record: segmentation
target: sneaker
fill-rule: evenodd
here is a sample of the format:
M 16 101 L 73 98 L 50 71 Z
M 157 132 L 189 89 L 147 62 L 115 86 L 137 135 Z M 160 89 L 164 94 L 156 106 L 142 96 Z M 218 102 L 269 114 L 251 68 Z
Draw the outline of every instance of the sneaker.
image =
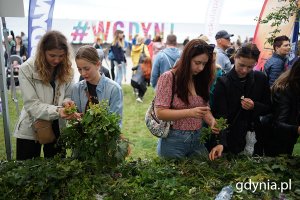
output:
M 137 102 L 142 103 L 143 103 L 143 101 L 139 96 L 136 100 Z

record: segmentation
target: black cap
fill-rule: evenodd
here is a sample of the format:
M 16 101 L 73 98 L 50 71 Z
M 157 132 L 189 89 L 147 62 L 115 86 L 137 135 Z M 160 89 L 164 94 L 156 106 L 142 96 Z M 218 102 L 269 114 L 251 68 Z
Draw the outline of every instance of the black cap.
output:
M 228 39 L 233 36 L 234 36 L 234 34 L 230 34 L 226 31 L 224 30 L 220 30 L 222 31 L 217 32 L 215 38 L 216 39 L 218 39 L 223 38 Z

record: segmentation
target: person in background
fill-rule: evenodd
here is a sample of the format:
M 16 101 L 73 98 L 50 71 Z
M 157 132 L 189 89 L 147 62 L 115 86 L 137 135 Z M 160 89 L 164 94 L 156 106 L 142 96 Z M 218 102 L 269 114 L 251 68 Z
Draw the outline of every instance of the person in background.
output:
M 161 74 L 173 68 L 173 66 L 179 58 L 180 56 L 180 51 L 177 47 L 177 39 L 176 35 L 172 34 L 171 34 L 167 36 L 166 44 L 166 48 L 160 51 L 155 58 L 152 67 L 150 82 L 153 88 L 155 88 L 157 84 L 157 82 Z
M 161 39 L 160 35 L 156 35 L 153 41 L 153 45 L 152 46 L 153 52 L 152 61 L 154 62 L 156 56 L 159 52 L 159 51 L 164 49 L 165 47 L 165 46 L 162 41 L 162 37 Z
M 272 55 L 272 57 L 267 60 L 264 66 L 264 70 L 269 80 L 269 86 L 271 87 L 275 80 L 287 69 L 288 59 L 288 55 L 291 49 L 290 42 L 289 38 L 287 36 L 283 35 L 284 36 L 279 36 L 274 39 L 273 46 L 274 52 Z
M 148 46 L 151 42 L 152 41 L 151 38 L 152 36 L 149 34 L 144 42 L 144 44 Z
M 72 99 L 77 107 L 79 113 L 85 113 L 89 107 L 89 103 L 96 104 L 103 100 L 107 100 L 111 112 L 116 113 L 122 117 L 123 103 L 123 96 L 121 86 L 104 75 L 100 73 L 100 69 L 102 65 L 97 51 L 93 46 L 86 45 L 79 48 L 75 56 L 75 60 L 78 70 L 80 74 L 84 79 L 74 85 L 72 92 Z M 121 120 L 120 123 L 121 126 Z
M 135 34 L 135 35 L 132 39 L 132 45 L 136 45 L 137 39 L 139 35 L 140 34 Z
M 17 55 L 21 57 L 23 61 L 26 61 L 27 59 L 27 50 L 25 46 L 23 45 L 21 36 L 16 36 L 15 42 L 17 43 L 15 45 L 11 47 L 11 55 Z
M 127 49 L 131 49 L 130 44 L 127 40 L 126 42 L 125 35 L 123 35 L 124 46 L 123 49 L 125 57 L 124 61 L 123 70 L 122 68 L 123 74 L 123 78 L 124 82 L 127 82 L 126 75 L 127 77 L 127 62 L 126 55 Z
M 224 73 L 228 73 L 231 70 L 232 66 L 230 60 L 227 55 L 226 56 L 225 50 L 231 46 L 230 39 L 230 37 L 234 36 L 233 34 L 229 34 L 227 31 L 223 30 L 217 32 L 215 37 L 217 45 L 217 64 L 219 64 L 222 68 L 224 72 Z
M 266 155 L 269 156 L 277 156 L 283 154 L 292 155 L 294 146 L 297 142 L 300 132 L 300 58 L 292 65 L 291 69 L 287 70 L 276 79 L 271 89 L 272 98 L 273 122 L 273 133 L 269 139 L 270 143 L 267 148 Z
M 21 35 L 23 45 L 24 45 L 27 50 L 28 48 L 28 38 L 24 32 L 22 31 L 20 35 Z
M 174 68 L 162 74 L 158 81 L 156 90 L 155 107 L 155 112 L 159 120 L 174 121 L 167 137 L 159 139 L 157 147 L 158 156 L 165 158 L 183 158 L 198 155 L 208 155 L 205 146 L 199 142 L 201 131 L 202 122 L 205 121 L 213 130 L 216 134 L 219 131 L 214 128 L 216 122 L 210 111 L 209 104 L 209 88 L 214 76 L 213 74 L 212 61 L 214 46 L 209 45 L 204 41 L 199 39 L 195 39 L 187 43 L 180 58 L 174 67 Z M 173 102 L 171 104 L 172 95 L 174 94 Z
M 114 60 L 113 60 L 115 68 L 115 81 L 121 86 L 122 81 L 123 77 L 123 71 L 125 67 L 125 55 L 123 50 L 124 46 L 124 42 L 123 38 L 124 32 L 120 30 L 116 30 L 114 34 L 114 37 L 111 48 L 112 51 L 114 56 Z
M 212 64 L 213 68 L 214 76 L 213 82 L 210 88 L 210 105 L 213 105 L 213 94 L 215 90 L 215 86 L 218 78 L 222 76 L 223 74 L 223 72 L 221 66 L 216 63 L 217 57 L 217 53 L 216 49 L 214 49 L 213 56 Z
M 216 145 L 210 152 L 210 159 L 213 160 L 220 156 L 224 149 L 228 152 L 235 154 L 239 154 L 245 150 L 246 142 L 246 136 L 248 131 L 255 132 L 256 142 L 254 147 L 254 155 L 263 155 L 264 139 L 264 135 L 260 121 L 260 117 L 270 113 L 270 89 L 265 74 L 259 71 L 252 71 L 257 62 L 260 54 L 259 50 L 255 44 L 247 43 L 237 50 L 235 57 L 235 63 L 230 72 L 217 79 L 217 81 L 213 95 L 213 102 L 212 109 L 214 117 L 218 118 L 222 117 L 226 119 L 229 126 L 226 133 L 221 134 L 221 143 Z
M 64 119 L 70 119 L 75 116 L 65 114 L 64 109 L 60 106 L 74 103 L 70 99 L 71 95 L 73 74 L 70 55 L 71 51 L 66 38 L 63 34 L 57 31 L 49 31 L 43 35 L 38 44 L 35 57 L 33 57 L 24 62 L 20 68 L 19 73 L 20 88 L 24 105 L 14 131 L 14 135 L 16 138 L 16 160 L 22 160 L 40 157 L 41 147 L 43 147 L 44 157 L 49 159 L 59 153 L 63 153 L 61 147 L 58 145 L 56 140 L 52 143 L 42 145 L 37 142 L 32 124 L 37 120 L 43 120 L 52 121 L 52 128 L 57 139 L 59 138 L 60 134 L 60 130 L 64 125 Z
M 133 45 L 131 53 L 131 57 L 133 65 L 133 67 L 136 67 L 139 63 L 140 58 L 143 51 L 145 53 L 146 57 L 150 57 L 150 56 L 147 45 L 144 44 L 144 37 L 140 36 L 138 36 L 136 40 L 136 44 L 134 45 Z
M 103 49 L 102 44 L 103 46 L 103 42 L 101 38 L 100 37 L 96 37 L 95 43 L 93 45 L 94 48 L 99 49 Z
M 184 47 L 189 41 L 189 36 L 188 36 L 184 39 L 183 44 Z
M 133 87 L 134 91 L 137 91 L 137 96 L 136 101 L 139 103 L 143 103 L 143 98 L 147 90 L 147 81 L 145 75 L 144 77 L 144 73 L 143 69 L 145 64 L 143 60 L 140 60 L 139 64 L 135 67 L 132 68 L 133 72 L 134 71 L 133 75 L 131 79 L 131 86 Z M 146 59 L 149 60 L 151 63 L 151 59 L 149 58 Z

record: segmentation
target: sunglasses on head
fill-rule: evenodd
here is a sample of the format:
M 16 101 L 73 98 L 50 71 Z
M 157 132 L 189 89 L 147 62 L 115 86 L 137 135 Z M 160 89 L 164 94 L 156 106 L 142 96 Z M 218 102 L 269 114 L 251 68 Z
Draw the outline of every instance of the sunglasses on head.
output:
M 214 50 L 215 46 L 215 44 L 198 44 L 193 47 L 201 50 L 203 50 L 205 48 L 208 52 L 208 53 L 212 54 Z

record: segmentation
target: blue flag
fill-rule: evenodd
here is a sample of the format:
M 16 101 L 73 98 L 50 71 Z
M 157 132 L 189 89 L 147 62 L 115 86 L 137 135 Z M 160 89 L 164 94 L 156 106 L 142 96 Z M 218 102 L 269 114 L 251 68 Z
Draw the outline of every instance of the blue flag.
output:
M 28 55 L 34 55 L 36 48 L 40 38 L 48 31 L 51 30 L 52 26 L 52 22 L 54 6 L 55 0 L 30 0 L 29 6 L 28 27 Z
M 296 60 L 297 60 L 298 56 L 297 57 L 298 45 L 298 41 L 299 25 L 299 16 L 300 12 L 298 12 L 298 14 L 295 20 L 293 31 L 291 37 L 291 50 L 289 56 L 288 67 L 289 69 Z

